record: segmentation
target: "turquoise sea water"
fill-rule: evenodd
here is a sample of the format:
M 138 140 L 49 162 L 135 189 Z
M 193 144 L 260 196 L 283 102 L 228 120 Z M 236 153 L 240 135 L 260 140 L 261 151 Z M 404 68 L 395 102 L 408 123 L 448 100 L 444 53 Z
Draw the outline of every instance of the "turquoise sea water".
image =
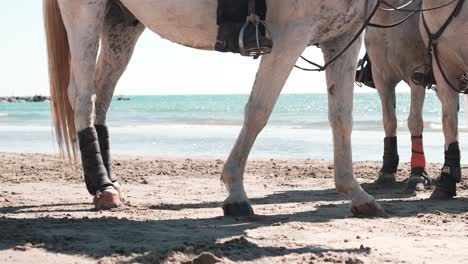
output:
M 243 111 L 248 95 L 189 95 L 184 96 L 130 96 L 131 101 L 118 101 L 115 97 L 108 116 L 108 124 L 111 128 L 111 141 L 113 152 L 118 154 L 149 155 L 175 157 L 207 157 L 226 158 L 240 130 L 243 120 Z M 251 158 L 312 159 L 332 159 L 333 155 L 331 128 L 328 123 L 328 115 L 327 94 L 308 94 L 306 95 L 282 95 L 279 100 L 268 126 L 260 135 L 252 151 Z M 54 153 L 58 151 L 53 139 L 50 115 L 50 103 L 0 103 L 0 152 L 23 152 Z M 355 160 L 380 160 L 383 148 L 383 134 L 380 99 L 376 93 L 370 94 L 355 94 L 354 105 L 353 155 Z M 441 104 L 433 92 L 428 92 L 424 108 L 426 154 L 429 161 L 443 161 L 443 139 L 441 121 Z M 397 94 L 397 101 L 400 159 L 408 162 L 410 153 L 410 137 L 406 124 L 410 103 L 410 94 Z M 460 120 L 462 148 L 467 149 L 463 139 L 467 137 L 463 107 L 461 107 Z

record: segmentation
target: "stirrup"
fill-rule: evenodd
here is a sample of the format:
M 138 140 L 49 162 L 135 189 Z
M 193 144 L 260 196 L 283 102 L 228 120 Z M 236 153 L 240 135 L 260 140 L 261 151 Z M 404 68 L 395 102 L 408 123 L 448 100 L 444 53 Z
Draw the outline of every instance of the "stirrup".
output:
M 459 87 L 460 91 L 464 93 L 464 94 L 468 94 L 468 72 L 465 72 L 459 80 Z
M 376 88 L 376 86 L 373 79 L 371 62 L 367 54 L 367 52 L 363 58 L 359 60 L 355 76 L 355 80 L 356 84 L 360 87 L 362 87 L 362 84 L 371 88 Z
M 263 26 L 265 30 L 265 37 L 271 40 L 273 39 L 271 31 L 269 26 L 266 22 L 261 20 L 258 15 L 252 14 L 248 16 L 246 21 L 240 31 L 239 38 L 239 44 L 240 54 L 243 56 L 254 57 L 252 58 L 256 59 L 262 55 L 267 54 L 271 52 L 271 48 L 260 47 L 260 26 Z M 244 44 L 244 37 L 246 29 L 250 26 L 254 26 L 255 28 L 257 47 L 253 48 L 247 49 Z
M 414 84 L 426 87 L 431 87 L 436 84 L 432 69 L 432 66 L 428 64 L 421 64 L 413 69 L 412 72 L 411 76 L 411 80 Z

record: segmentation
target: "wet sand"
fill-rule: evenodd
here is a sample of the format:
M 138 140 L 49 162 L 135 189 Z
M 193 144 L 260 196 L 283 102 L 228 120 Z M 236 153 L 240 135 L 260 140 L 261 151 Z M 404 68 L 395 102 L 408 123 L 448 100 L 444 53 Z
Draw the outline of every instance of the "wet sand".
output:
M 78 166 L 70 166 L 55 156 L 39 154 L 14 154 L 0 153 L 0 263 L 211 263 L 220 262 L 269 263 L 468 263 L 468 185 L 465 178 L 459 189 L 459 198 L 448 201 L 429 201 L 430 189 L 416 195 L 402 193 L 403 185 L 402 181 L 409 173 L 409 164 L 401 164 L 399 174 L 400 182 L 390 189 L 380 189 L 372 183 L 380 167 L 380 162 L 355 162 L 355 174 L 365 189 L 376 197 L 389 214 L 387 218 L 362 219 L 351 217 L 348 200 L 334 191 L 332 162 L 326 161 L 299 161 L 255 160 L 249 162 L 246 175 L 246 188 L 257 216 L 246 219 L 223 218 L 220 206 L 227 194 L 219 180 L 223 160 L 175 159 L 156 157 L 116 157 L 114 163 L 115 172 L 120 177 L 126 196 L 125 206 L 109 211 L 97 212 L 92 210 L 92 198 L 88 195 Z M 428 171 L 431 177 L 437 176 L 441 164 L 430 164 Z

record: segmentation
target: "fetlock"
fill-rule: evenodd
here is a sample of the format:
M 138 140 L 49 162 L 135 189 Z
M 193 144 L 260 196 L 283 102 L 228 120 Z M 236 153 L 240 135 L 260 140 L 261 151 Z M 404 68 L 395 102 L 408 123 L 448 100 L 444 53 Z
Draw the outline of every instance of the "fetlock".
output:
M 462 175 L 461 174 L 461 163 L 460 165 L 461 156 L 458 142 L 453 142 L 455 143 L 450 144 L 446 152 L 445 153 L 445 159 L 444 168 L 449 166 L 450 170 L 450 178 L 456 183 L 460 183 Z
M 460 154 L 459 146 L 458 142 L 453 142 L 455 143 L 450 144 L 448 148 L 445 152 L 445 162 L 441 172 L 441 174 L 437 182 L 436 187 L 440 190 L 452 196 L 456 196 L 456 184 L 461 182 L 462 174 L 461 175 Z
M 412 167 L 410 173 L 411 176 L 427 176 L 427 172 L 426 172 L 424 167 Z
M 457 180 L 456 182 L 457 175 L 456 177 L 457 172 L 452 170 L 452 168 L 448 167 L 444 167 L 442 170 L 441 174 L 437 181 L 436 188 L 451 196 L 456 196 L 456 186 Z

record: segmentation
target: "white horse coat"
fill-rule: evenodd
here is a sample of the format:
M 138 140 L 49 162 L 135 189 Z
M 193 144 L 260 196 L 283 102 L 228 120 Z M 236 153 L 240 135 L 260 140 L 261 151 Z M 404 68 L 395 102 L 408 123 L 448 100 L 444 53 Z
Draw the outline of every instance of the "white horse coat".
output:
M 164 38 L 189 47 L 212 50 L 216 39 L 216 14 L 217 0 L 121 0 L 122 4 L 142 23 L 136 27 L 130 27 L 119 18 L 116 10 L 109 12 L 109 0 L 44 0 L 46 27 L 48 33 L 52 97 L 55 104 L 54 111 L 55 123 L 61 145 L 67 146 L 72 143 L 76 133 L 97 124 L 104 124 L 114 88 L 129 60 L 136 42 L 145 26 Z M 223 170 L 222 179 L 230 193 L 224 204 L 225 213 L 233 215 L 253 214 L 244 188 L 243 177 L 247 158 L 257 136 L 267 123 L 279 95 L 299 56 L 310 43 L 320 43 L 327 62 L 345 47 L 356 34 L 371 10 L 375 7 L 376 0 L 363 1 L 341 0 L 267 0 L 268 10 L 267 19 L 274 37 L 274 46 L 271 54 L 263 56 L 260 65 L 245 112 L 244 125 Z M 351 142 L 354 75 L 361 43 L 357 41 L 334 63 L 326 71 L 329 95 L 329 119 L 333 131 L 335 182 L 337 190 L 350 198 L 353 212 L 360 214 L 373 214 L 382 212 L 379 206 L 360 186 L 353 174 Z M 60 47 L 59 51 L 67 51 L 63 35 L 66 34 L 71 58 L 69 62 L 57 59 L 57 49 L 53 50 L 54 44 Z M 100 39 L 102 48 L 97 64 L 96 60 Z M 71 77 L 69 82 L 59 81 Z M 59 26 L 63 23 L 65 31 Z M 66 69 L 72 70 L 70 75 Z

